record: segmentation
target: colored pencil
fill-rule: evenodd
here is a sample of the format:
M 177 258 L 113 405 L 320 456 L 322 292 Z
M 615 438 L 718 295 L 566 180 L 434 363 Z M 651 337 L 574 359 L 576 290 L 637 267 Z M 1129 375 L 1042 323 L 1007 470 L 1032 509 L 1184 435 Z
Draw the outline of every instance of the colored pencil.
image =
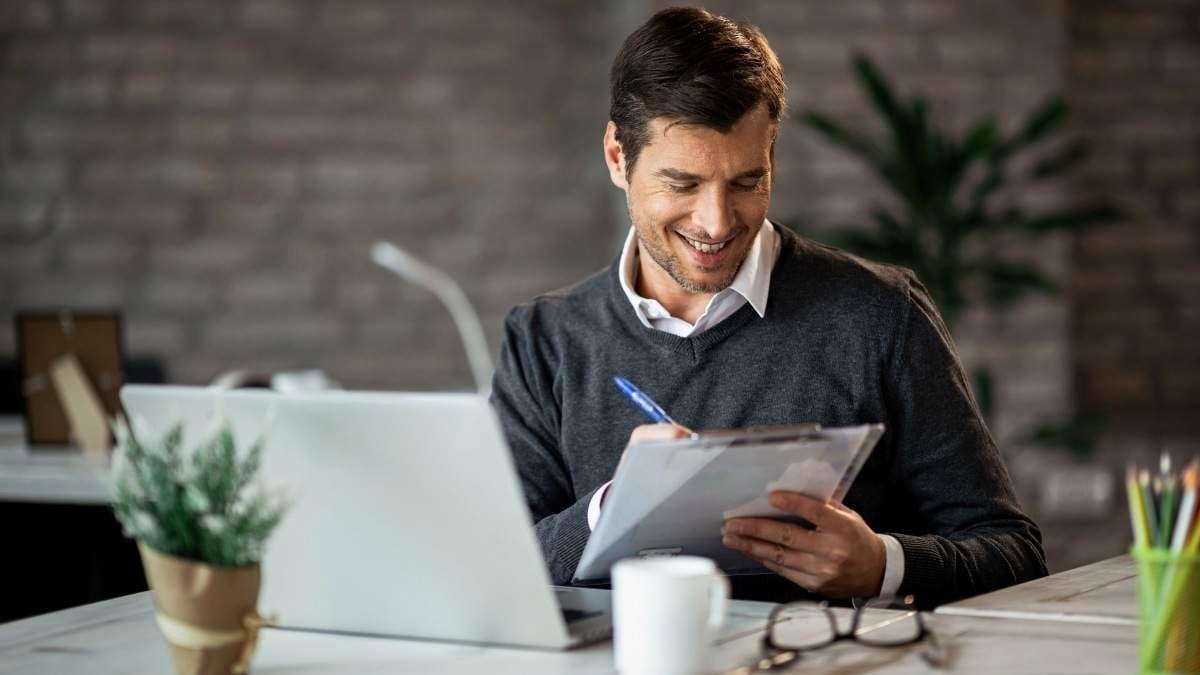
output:
M 1184 471 L 1182 479 L 1183 493 L 1175 525 L 1170 547 L 1173 552 L 1181 553 L 1189 535 L 1196 521 L 1197 491 L 1200 487 L 1200 466 L 1194 460 Z
M 1143 549 L 1150 547 L 1149 534 L 1149 528 L 1145 508 L 1145 503 L 1142 497 L 1136 469 L 1132 464 L 1127 467 L 1126 483 L 1127 495 L 1136 547 Z
M 1156 548 L 1159 544 L 1157 537 L 1159 530 L 1157 520 L 1157 510 L 1152 489 L 1150 474 L 1148 470 L 1143 468 L 1139 474 L 1139 484 L 1147 520 L 1149 545 Z
M 1159 530 L 1158 541 L 1161 548 L 1169 548 L 1173 531 L 1175 513 L 1176 489 L 1173 476 L 1168 475 L 1165 480 L 1159 479 L 1155 481 L 1160 497 Z
M 1200 613 L 1194 604 L 1185 605 L 1183 611 L 1185 615 L 1171 630 L 1167 637 L 1167 650 L 1165 666 L 1192 672 L 1200 670 L 1200 640 L 1190 639 L 1183 633 L 1190 627 L 1200 626 Z M 1194 528 L 1200 533 L 1200 527 L 1197 523 L 1197 492 L 1200 487 L 1200 460 L 1193 460 L 1184 470 L 1181 478 L 1182 496 L 1171 544 L 1171 551 L 1177 555 L 1182 554 L 1189 535 Z
M 1142 670 L 1152 670 L 1154 655 L 1159 654 L 1165 655 L 1167 632 L 1173 625 L 1172 620 L 1177 614 L 1190 578 L 1193 571 L 1191 566 L 1184 564 L 1177 569 L 1174 565 L 1167 565 L 1168 572 L 1160 587 L 1156 574 L 1151 586 L 1159 587 L 1162 599 L 1159 603 L 1149 636 L 1152 649 L 1143 653 Z M 1200 553 L 1200 527 L 1195 526 L 1195 512 L 1193 508 L 1192 522 L 1180 553 L 1193 555 Z M 1138 479 L 1148 478 L 1144 469 Z M 1195 477 L 1190 482 L 1195 493 Z M 1167 663 L 1167 668 L 1174 668 L 1174 663 Z

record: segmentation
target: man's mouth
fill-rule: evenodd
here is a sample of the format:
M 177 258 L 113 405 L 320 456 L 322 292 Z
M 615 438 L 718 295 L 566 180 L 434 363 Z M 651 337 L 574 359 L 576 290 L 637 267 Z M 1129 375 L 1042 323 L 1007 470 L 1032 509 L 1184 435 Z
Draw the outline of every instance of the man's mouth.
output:
M 682 234 L 677 232 L 677 234 L 696 250 L 708 254 L 715 253 L 723 249 L 732 239 L 728 239 L 724 241 L 712 243 L 699 241 L 688 237 Z

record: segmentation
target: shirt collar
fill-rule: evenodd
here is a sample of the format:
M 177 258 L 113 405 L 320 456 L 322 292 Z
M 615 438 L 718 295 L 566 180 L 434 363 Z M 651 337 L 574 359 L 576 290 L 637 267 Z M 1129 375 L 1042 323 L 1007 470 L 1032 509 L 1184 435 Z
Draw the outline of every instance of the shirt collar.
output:
M 744 297 L 761 318 L 765 313 L 770 287 L 770 278 L 779 248 L 779 237 L 769 220 L 764 220 L 742 264 L 729 287 L 714 296 L 734 292 Z M 645 305 L 656 301 L 640 296 L 634 289 L 637 276 L 638 248 L 635 228 L 631 226 L 623 247 L 618 266 L 621 287 L 643 324 L 650 326 L 645 313 Z

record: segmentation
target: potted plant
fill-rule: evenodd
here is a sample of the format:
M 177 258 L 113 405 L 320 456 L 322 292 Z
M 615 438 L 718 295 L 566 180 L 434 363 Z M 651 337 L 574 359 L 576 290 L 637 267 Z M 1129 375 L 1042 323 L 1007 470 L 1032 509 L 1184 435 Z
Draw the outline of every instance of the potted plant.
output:
M 893 192 L 895 207 L 873 209 L 869 225 L 840 228 L 829 236 L 830 242 L 869 258 L 910 268 L 928 289 L 948 326 L 953 326 L 966 308 L 980 304 L 995 308 L 1007 308 L 1030 292 L 1055 293 L 1058 286 L 1032 262 L 1005 253 L 1014 240 L 1040 238 L 1055 232 L 1071 232 L 1119 220 L 1120 214 L 1114 205 L 1101 203 L 1032 212 L 1024 196 L 1029 188 L 1060 177 L 1087 156 L 1087 146 L 1081 139 L 1044 148 L 1067 119 L 1069 107 L 1061 97 L 1052 96 L 1032 111 L 1016 131 L 1005 133 L 991 117 L 975 122 L 961 136 L 938 126 L 926 98 L 918 95 L 907 101 L 900 99 L 870 59 L 861 54 L 854 57 L 854 71 L 886 130 L 881 139 L 869 132 L 848 128 L 824 113 L 806 109 L 798 121 L 861 160 Z M 1017 167 L 1016 159 L 1029 152 L 1039 156 Z
M 232 431 L 225 423 L 190 452 L 183 451 L 183 426 L 176 425 L 156 440 L 139 439 L 122 420 L 114 424 L 117 443 L 112 466 L 113 509 L 127 536 L 136 539 L 156 607 L 156 620 L 169 646 L 176 673 L 180 675 L 211 675 L 246 672 L 258 629 L 264 622 L 256 612 L 260 581 L 260 563 L 265 542 L 280 521 L 286 508 L 283 500 L 254 485 L 264 444 L 261 438 L 243 453 L 238 451 Z
M 852 61 L 857 79 L 882 123 L 883 134 L 847 127 L 828 114 L 810 109 L 799 114 L 798 122 L 859 159 L 892 194 L 888 205 L 874 208 L 867 223 L 834 228 L 820 238 L 866 258 L 910 268 L 927 288 L 951 331 L 966 310 L 981 305 L 1002 311 L 1031 293 L 1056 294 L 1059 287 L 1031 260 L 1010 253 L 1015 242 L 1037 240 L 1055 232 L 1073 232 L 1118 221 L 1122 215 L 1115 206 L 1103 202 L 1040 210 L 1031 207 L 1026 190 L 1061 178 L 1087 156 L 1087 146 L 1079 139 L 1052 143 L 1068 116 L 1068 106 L 1060 96 L 1052 96 L 1034 109 L 1016 129 L 1005 133 L 993 117 L 981 118 L 959 135 L 939 125 L 924 96 L 901 99 L 869 57 L 858 53 Z M 1094 455 L 1105 415 L 1093 412 L 1046 420 L 1025 436 L 1026 443 L 1069 453 L 1066 480 L 1044 480 L 1043 497 L 1055 510 L 1101 512 L 1111 500 L 1113 479 L 1104 468 L 1086 464 Z M 985 367 L 972 372 L 973 391 L 985 418 L 992 418 L 994 377 Z M 1063 485 L 1078 485 L 1080 472 L 1086 474 L 1088 488 L 1082 498 L 1059 488 Z

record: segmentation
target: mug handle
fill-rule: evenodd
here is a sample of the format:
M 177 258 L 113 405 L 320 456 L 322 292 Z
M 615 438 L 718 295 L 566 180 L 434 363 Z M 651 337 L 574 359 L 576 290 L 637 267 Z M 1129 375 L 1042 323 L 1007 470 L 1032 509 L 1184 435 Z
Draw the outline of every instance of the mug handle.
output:
M 710 608 L 708 625 L 710 630 L 714 632 L 720 629 L 724 623 L 728 609 L 731 589 L 728 578 L 718 570 L 712 575 L 709 597 L 709 608 Z

